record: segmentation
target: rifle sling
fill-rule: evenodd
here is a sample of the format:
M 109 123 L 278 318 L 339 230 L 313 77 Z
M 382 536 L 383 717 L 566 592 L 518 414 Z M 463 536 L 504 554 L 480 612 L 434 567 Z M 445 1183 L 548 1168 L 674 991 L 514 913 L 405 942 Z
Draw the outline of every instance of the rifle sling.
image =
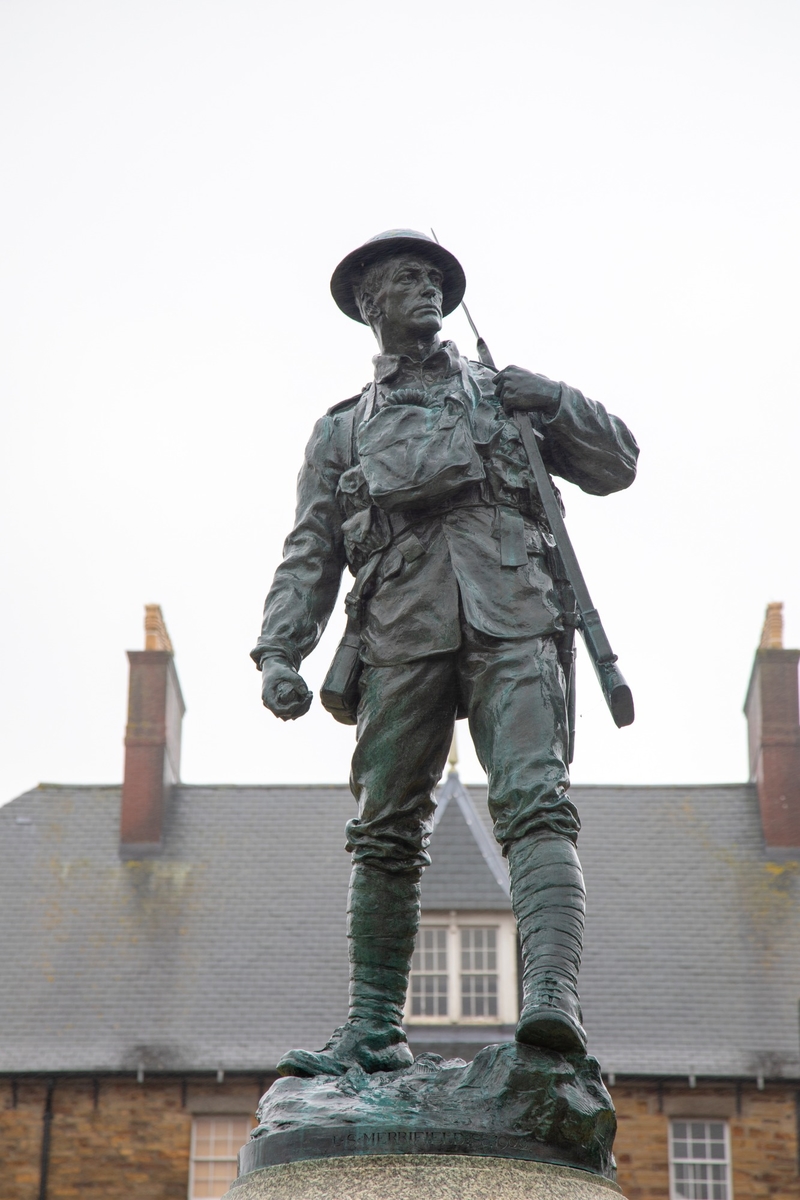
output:
M 566 576 L 575 595 L 582 619 L 583 633 L 598 663 L 612 663 L 616 659 L 592 601 L 573 547 L 537 442 L 537 438 L 528 414 L 521 410 L 516 410 L 512 415 L 520 434 L 539 497 L 563 564 Z

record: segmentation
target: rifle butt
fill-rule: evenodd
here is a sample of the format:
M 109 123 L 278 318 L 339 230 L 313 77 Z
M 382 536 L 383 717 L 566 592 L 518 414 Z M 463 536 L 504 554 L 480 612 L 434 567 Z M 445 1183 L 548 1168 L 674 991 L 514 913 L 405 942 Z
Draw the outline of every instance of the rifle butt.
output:
M 593 660 L 593 664 L 605 699 L 616 726 L 620 728 L 630 725 L 634 722 L 635 714 L 634 704 L 631 690 L 618 667 L 612 662 L 599 663 Z

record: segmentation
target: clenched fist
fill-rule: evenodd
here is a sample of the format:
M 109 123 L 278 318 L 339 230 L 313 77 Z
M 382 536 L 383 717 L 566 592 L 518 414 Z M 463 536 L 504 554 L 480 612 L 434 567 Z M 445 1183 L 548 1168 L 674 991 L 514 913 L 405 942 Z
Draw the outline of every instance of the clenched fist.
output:
M 515 410 L 540 412 L 545 416 L 553 416 L 557 412 L 561 399 L 561 385 L 545 377 L 514 365 L 509 365 L 494 376 L 495 391 L 506 412 L 510 413 Z
M 261 663 L 262 687 L 262 700 L 264 705 L 277 717 L 285 721 L 296 719 L 308 712 L 314 695 L 299 674 L 284 661 L 278 658 L 265 657 Z

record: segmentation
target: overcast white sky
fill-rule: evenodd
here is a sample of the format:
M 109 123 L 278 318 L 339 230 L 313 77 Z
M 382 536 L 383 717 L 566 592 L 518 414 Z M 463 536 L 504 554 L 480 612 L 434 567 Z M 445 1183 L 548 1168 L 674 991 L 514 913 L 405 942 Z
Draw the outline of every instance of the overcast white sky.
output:
M 499 363 L 515 362 L 575 385 L 625 419 L 641 443 L 640 478 L 630 491 L 601 500 L 564 488 L 570 528 L 594 597 L 638 702 L 635 726 L 615 730 L 585 658 L 580 669 L 577 782 L 707 782 L 746 778 L 743 696 L 767 601 L 785 600 L 787 645 L 800 645 L 798 524 L 800 8 L 794 0 L 653 2 L 515 0 L 291 5 L 240 0 L 56 0 L 0 1 L 0 343 L 3 490 L 1 802 L 42 781 L 112 782 L 121 780 L 129 648 L 141 648 L 144 603 L 162 603 L 186 700 L 183 775 L 187 782 L 346 781 L 354 736 L 320 709 L 286 727 L 260 708 L 258 675 L 246 656 L 259 628 L 261 604 L 293 515 L 294 479 L 314 418 L 370 378 L 371 334 L 342 316 L 328 294 L 330 272 L 343 255 L 381 228 L 433 226 L 466 267 L 468 302 Z M 317 690 L 344 622 L 340 607 L 305 673 Z M 474 345 L 462 315 L 452 315 L 444 331 L 472 356 Z M 461 723 L 462 778 L 482 778 Z

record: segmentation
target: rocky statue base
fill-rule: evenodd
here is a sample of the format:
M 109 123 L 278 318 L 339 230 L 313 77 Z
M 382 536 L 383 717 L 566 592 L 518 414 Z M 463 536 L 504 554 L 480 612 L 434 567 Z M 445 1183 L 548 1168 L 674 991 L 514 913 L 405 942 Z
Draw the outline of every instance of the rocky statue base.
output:
M 564 1055 L 514 1043 L 485 1047 L 470 1064 L 426 1053 L 405 1070 L 369 1075 L 356 1066 L 340 1077 L 288 1078 L 278 1080 L 262 1099 L 257 1115 L 259 1124 L 239 1156 L 239 1176 L 227 1195 L 232 1200 L 327 1197 L 427 1197 L 491 1196 L 496 1200 L 520 1196 L 609 1200 L 609 1189 L 617 1192 L 612 1148 L 616 1127 L 614 1108 L 595 1059 L 581 1054 Z M 466 1178 L 474 1179 L 473 1191 L 466 1189 Z

